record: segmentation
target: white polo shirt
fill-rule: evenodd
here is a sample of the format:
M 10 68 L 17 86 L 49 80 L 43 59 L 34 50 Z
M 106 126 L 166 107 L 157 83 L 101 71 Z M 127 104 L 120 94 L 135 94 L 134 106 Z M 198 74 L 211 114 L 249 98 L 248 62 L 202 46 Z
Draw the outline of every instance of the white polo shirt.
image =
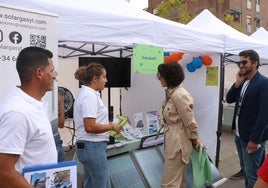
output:
M 0 105 L 0 153 L 13 154 L 20 155 L 19 159 L 15 165 L 16 170 L 20 173 L 25 166 L 39 164 L 53 163 L 57 162 L 57 153 L 55 145 L 50 122 L 47 113 L 47 105 L 43 102 L 37 100 L 28 95 L 19 88 L 15 87 L 12 91 L 4 100 Z
M 82 86 L 76 99 L 74 105 L 74 117 L 75 125 L 77 129 L 77 140 L 83 140 L 95 142 L 104 141 L 109 141 L 109 136 L 108 132 L 96 134 L 92 133 L 88 133 L 85 131 L 84 124 L 84 118 L 91 117 L 89 118 L 94 118 L 96 119 L 96 123 L 105 124 L 109 123 L 108 116 L 108 111 L 107 107 L 104 106 L 103 102 L 100 97 L 100 93 L 96 91 L 89 87 L 82 85 Z

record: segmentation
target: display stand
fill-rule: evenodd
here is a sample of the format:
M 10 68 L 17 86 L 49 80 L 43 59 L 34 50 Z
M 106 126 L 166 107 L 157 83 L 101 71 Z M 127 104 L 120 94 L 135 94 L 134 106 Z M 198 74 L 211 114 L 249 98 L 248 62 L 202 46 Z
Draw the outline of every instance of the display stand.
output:
M 120 141 L 121 145 L 119 146 L 115 146 L 107 150 L 108 162 L 108 171 L 109 169 L 111 188 L 124 187 L 137 187 L 146 188 L 157 187 L 161 187 L 161 183 L 162 171 L 164 163 L 164 154 L 163 145 L 154 143 L 150 146 L 147 145 L 148 141 L 152 144 L 151 139 L 155 137 L 155 135 L 150 135 L 141 139 L 137 139 L 129 141 Z M 215 165 L 211 163 L 212 175 L 212 181 L 207 183 L 208 187 L 216 187 L 222 184 L 226 181 L 226 178 L 222 177 Z M 187 188 L 192 188 L 192 173 L 190 163 L 186 168 L 186 176 Z M 78 160 L 78 173 L 83 175 L 83 170 L 82 165 Z M 74 159 L 77 160 L 76 155 L 74 155 Z

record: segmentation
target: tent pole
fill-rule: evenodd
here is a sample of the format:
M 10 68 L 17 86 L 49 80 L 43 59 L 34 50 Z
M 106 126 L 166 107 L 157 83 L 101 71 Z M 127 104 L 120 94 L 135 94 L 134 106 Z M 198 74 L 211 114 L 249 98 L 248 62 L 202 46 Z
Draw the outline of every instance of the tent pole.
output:
M 108 87 L 108 113 L 109 111 L 108 116 L 110 122 L 113 122 L 113 114 L 114 116 L 113 111 L 113 106 L 111 106 L 111 89 L 112 88 Z
M 221 54 L 220 71 L 220 79 L 219 96 L 219 102 L 218 119 L 218 124 L 217 135 L 217 139 L 216 156 L 215 165 L 218 169 L 219 165 L 220 151 L 220 146 L 222 131 L 222 120 L 223 110 L 223 106 L 222 101 L 223 103 L 224 84 L 225 67 L 224 66 L 224 55 Z

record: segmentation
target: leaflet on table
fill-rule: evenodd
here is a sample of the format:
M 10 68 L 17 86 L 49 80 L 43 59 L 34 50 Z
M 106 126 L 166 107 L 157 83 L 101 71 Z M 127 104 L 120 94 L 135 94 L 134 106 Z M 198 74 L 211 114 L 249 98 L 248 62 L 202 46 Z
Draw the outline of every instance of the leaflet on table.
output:
M 154 134 L 156 134 L 159 128 L 159 123 L 158 112 L 156 111 L 148 111 L 147 113 L 146 111 L 146 116 L 148 128 L 148 133 L 149 135 Z
M 116 142 L 118 143 L 112 144 L 107 145 L 106 150 L 109 150 L 115 148 L 120 148 L 128 144 L 126 143 L 120 142 Z
M 37 187 L 55 188 L 62 187 L 66 187 L 77 188 L 77 162 L 75 161 L 65 161 L 63 162 L 62 162 L 50 164 L 34 165 L 25 167 L 22 172 L 23 175 L 30 185 L 31 184 L 34 188 Z
M 133 115 L 134 119 L 134 125 L 135 129 L 143 129 L 144 128 L 143 117 L 142 112 L 138 112 L 140 113 L 136 113 Z
M 127 123 L 123 126 L 123 130 L 125 131 L 121 131 L 120 134 L 124 136 L 124 138 L 127 138 L 125 139 L 129 141 L 132 140 L 134 138 L 139 139 L 143 137 L 143 135 L 141 131 L 139 129 L 135 128 L 133 130 L 133 127 L 128 123 Z

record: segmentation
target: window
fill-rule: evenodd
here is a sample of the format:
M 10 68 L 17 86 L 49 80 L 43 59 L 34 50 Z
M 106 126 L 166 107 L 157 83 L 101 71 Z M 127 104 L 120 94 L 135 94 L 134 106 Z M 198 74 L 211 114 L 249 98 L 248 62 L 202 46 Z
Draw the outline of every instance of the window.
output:
M 155 9 L 157 8 L 153 9 L 153 14 L 156 15 L 157 15 L 157 9 Z
M 234 22 L 240 22 L 240 14 L 232 14 L 234 18 Z
M 260 18 L 256 17 L 255 20 L 255 22 L 256 30 L 260 28 Z
M 251 0 L 247 0 L 247 9 L 251 9 Z
M 260 0 L 256 0 L 256 12 L 258 12 L 259 14 L 260 10 Z
M 241 16 L 241 11 L 240 11 L 236 9 L 231 9 L 230 14 L 233 16 L 234 20 L 232 21 L 237 22 L 239 23 L 240 21 L 240 16 L 241 18 L 240 14 Z
M 249 16 L 246 17 L 247 27 L 247 32 L 250 33 L 252 32 L 252 30 L 251 17 Z

